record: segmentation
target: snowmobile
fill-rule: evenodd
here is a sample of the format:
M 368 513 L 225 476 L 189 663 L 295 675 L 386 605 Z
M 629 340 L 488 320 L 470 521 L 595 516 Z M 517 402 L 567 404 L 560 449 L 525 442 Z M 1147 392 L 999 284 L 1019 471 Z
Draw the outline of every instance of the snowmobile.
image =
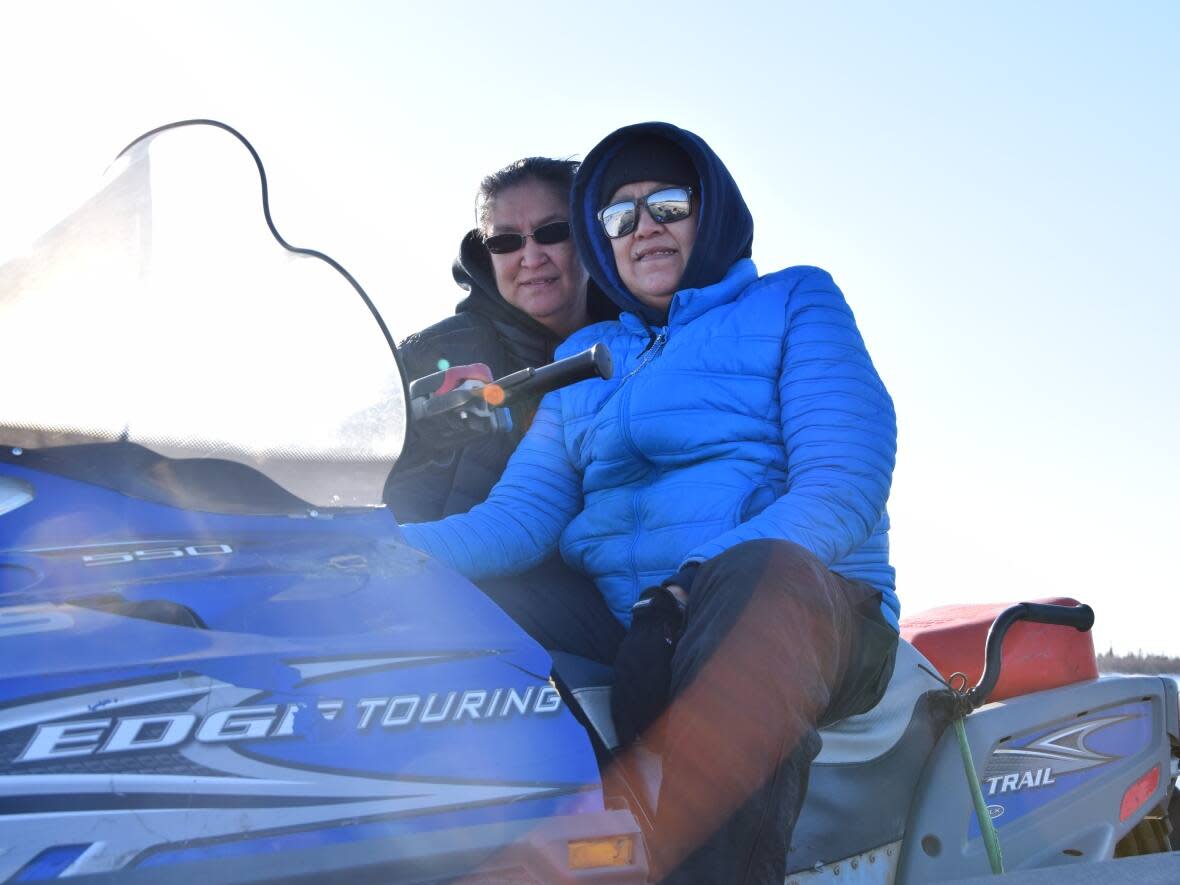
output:
M 0 267 L 0 348 L 6 368 L 0 418 L 0 883 L 75 878 L 82 882 L 644 882 L 660 766 L 656 753 L 620 755 L 609 711 L 609 668 L 542 649 L 469 582 L 405 544 L 381 497 L 390 469 L 432 435 L 451 443 L 504 427 L 510 398 L 611 373 L 602 349 L 496 381 L 478 369 L 452 367 L 408 385 L 384 321 L 358 283 L 328 255 L 288 245 L 273 224 L 262 161 L 240 133 L 215 121 L 185 121 L 145 133 L 122 151 L 93 196 L 22 255 Z M 1058 600 L 909 622 L 886 697 L 874 710 L 828 727 L 788 858 L 788 881 L 941 882 L 988 872 L 996 831 L 1007 870 L 1064 865 L 1170 850 L 1167 812 L 1180 756 L 1180 710 L 1175 682 L 1151 677 L 1097 678 L 1086 607 Z

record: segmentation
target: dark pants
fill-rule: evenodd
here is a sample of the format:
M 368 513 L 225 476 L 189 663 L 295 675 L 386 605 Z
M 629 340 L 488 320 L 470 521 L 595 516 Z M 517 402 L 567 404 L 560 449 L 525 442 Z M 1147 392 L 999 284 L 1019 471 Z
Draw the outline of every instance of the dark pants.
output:
M 817 727 L 871 708 L 880 699 L 892 671 L 898 636 L 880 614 L 880 594 L 863 584 L 837 576 L 801 547 L 784 541 L 754 541 L 739 545 L 703 564 L 692 585 L 685 627 L 673 657 L 670 707 L 643 738 L 664 757 L 652 857 L 665 883 L 782 883 L 790 839 L 806 790 L 809 767 L 822 746 Z M 584 577 L 558 586 L 551 570 L 531 592 L 506 592 L 509 613 L 544 646 L 609 662 L 623 632 L 602 602 L 588 595 Z M 598 621 L 604 614 L 618 629 Z
M 612 614 L 592 581 L 582 573 L 574 571 L 558 556 L 553 556 L 541 565 L 521 575 L 481 580 L 477 585 L 546 650 L 567 652 L 608 665 L 612 664 L 625 629 Z

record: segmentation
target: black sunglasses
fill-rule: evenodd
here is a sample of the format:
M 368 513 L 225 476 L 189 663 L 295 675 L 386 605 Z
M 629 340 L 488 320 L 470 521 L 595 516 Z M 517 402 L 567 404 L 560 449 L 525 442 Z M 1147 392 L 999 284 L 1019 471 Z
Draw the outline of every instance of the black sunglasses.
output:
M 489 252 L 497 254 L 505 254 L 517 251 L 524 247 L 526 241 L 530 236 L 538 245 L 552 245 L 563 242 L 570 237 L 570 224 L 566 221 L 556 221 L 540 226 L 531 234 L 505 233 L 487 237 L 484 242 Z
M 679 221 L 690 217 L 692 209 L 691 205 L 692 187 L 678 186 L 659 189 L 644 197 L 620 201 L 611 204 L 599 211 L 598 218 L 606 235 L 612 239 L 625 236 L 633 232 L 637 225 L 639 206 L 645 206 L 652 219 L 658 223 L 667 224 Z

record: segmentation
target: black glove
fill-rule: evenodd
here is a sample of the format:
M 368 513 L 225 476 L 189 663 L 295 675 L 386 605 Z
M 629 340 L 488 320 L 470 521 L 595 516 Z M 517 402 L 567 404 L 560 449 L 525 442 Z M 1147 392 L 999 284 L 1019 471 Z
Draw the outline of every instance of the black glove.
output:
M 632 624 L 619 647 L 614 663 L 615 679 L 611 695 L 611 708 L 617 734 L 622 745 L 629 744 L 661 714 L 669 701 L 672 657 L 684 626 L 684 606 L 662 585 L 646 590 L 632 608 Z

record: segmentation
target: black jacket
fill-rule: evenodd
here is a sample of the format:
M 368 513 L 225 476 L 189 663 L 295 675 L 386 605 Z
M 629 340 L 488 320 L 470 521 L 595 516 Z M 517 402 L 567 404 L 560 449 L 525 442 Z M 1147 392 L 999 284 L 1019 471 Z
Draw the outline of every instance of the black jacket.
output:
M 532 317 L 507 302 L 498 291 L 489 254 L 475 229 L 465 236 L 452 270 L 455 281 L 469 294 L 457 305 L 456 314 L 406 338 L 398 348 L 409 381 L 437 372 L 442 361 L 451 366 L 481 362 L 488 365 L 495 379 L 528 366 L 539 366 L 551 361 L 561 338 Z M 457 450 L 434 451 L 426 464 L 418 458 L 404 459 L 416 465 L 406 470 L 404 465 L 394 470 L 385 488 L 385 501 L 401 523 L 430 521 L 469 510 L 487 497 L 528 426 L 538 404 L 536 399 L 513 406 L 513 432 L 486 436 Z M 618 313 L 593 282 L 587 297 L 591 321 L 614 319 Z M 406 445 L 415 445 L 412 435 Z

